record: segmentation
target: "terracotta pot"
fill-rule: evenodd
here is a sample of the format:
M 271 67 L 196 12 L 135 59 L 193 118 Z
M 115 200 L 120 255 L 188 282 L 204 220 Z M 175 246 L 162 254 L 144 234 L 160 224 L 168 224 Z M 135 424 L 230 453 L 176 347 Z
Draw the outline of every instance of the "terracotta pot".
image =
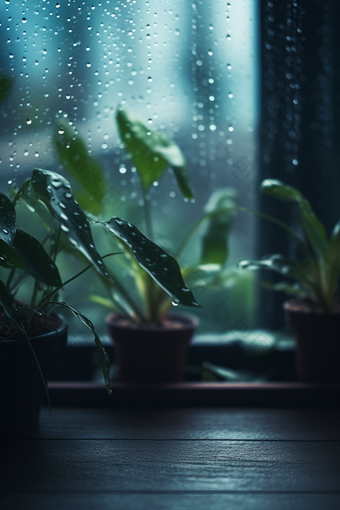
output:
M 317 383 L 340 383 L 340 314 L 320 313 L 309 312 L 298 307 L 299 300 L 289 300 L 284 303 L 284 308 L 287 322 L 295 331 L 297 343 L 296 351 L 297 369 L 299 378 L 302 382 Z
M 110 315 L 107 320 L 110 335 L 114 342 L 115 358 L 119 368 L 119 377 L 121 381 L 133 383 L 140 382 L 146 383 L 155 382 L 161 383 L 181 381 L 183 377 L 187 351 L 193 332 L 199 321 L 193 316 L 172 313 L 167 316 L 167 325 L 163 327 L 148 325 L 139 327 L 126 321 L 117 315 Z
M 25 338 L 17 340 L 8 340 L 0 341 L 0 432 L 12 435 L 29 435 L 37 426 L 42 403 L 43 389 L 42 381 L 33 356 Z M 57 316 L 63 321 L 57 330 L 41 335 L 30 338 L 31 342 L 45 378 L 47 381 L 49 367 L 62 346 L 67 346 L 67 321 L 61 316 Z

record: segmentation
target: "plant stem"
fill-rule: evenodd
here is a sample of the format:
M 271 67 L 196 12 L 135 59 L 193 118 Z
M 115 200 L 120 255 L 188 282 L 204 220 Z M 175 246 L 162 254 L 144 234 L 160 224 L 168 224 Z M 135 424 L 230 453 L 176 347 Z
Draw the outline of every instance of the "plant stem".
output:
M 41 368 L 40 364 L 38 360 L 35 352 L 27 333 L 24 330 L 23 333 L 27 341 L 33 356 L 40 375 L 43 385 L 46 394 L 48 407 L 49 408 L 49 412 L 51 415 L 51 407 L 48 390 L 46 381 Z

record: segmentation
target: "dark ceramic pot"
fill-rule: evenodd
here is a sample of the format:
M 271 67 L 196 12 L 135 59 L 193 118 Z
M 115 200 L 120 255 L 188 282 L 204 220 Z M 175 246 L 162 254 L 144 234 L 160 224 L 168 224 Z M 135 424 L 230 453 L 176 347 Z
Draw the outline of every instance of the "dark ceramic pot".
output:
M 0 431 L 5 434 L 28 435 L 35 430 L 38 423 L 44 389 L 39 371 L 27 341 L 23 338 L 19 340 L 10 340 L 0 341 Z M 67 322 L 62 316 L 58 316 L 62 322 L 57 330 L 41 335 L 29 338 L 33 347 L 46 381 L 48 377 L 48 371 L 52 361 L 56 356 L 62 347 L 67 345 Z
M 296 306 L 297 300 L 289 300 L 284 303 L 284 307 L 287 323 L 292 327 L 295 332 L 297 341 L 296 352 L 297 370 L 300 381 L 311 383 L 340 383 L 340 314 L 314 313 L 306 311 L 300 310 Z
M 154 383 L 177 382 L 183 379 L 184 370 L 188 347 L 195 328 L 199 320 L 192 316 L 173 313 L 168 315 L 167 319 L 171 324 L 164 327 L 159 327 L 150 325 L 139 327 L 122 320 L 118 315 L 111 315 L 106 319 L 110 335 L 114 343 L 115 357 L 119 370 L 119 377 L 122 382 L 133 383 Z

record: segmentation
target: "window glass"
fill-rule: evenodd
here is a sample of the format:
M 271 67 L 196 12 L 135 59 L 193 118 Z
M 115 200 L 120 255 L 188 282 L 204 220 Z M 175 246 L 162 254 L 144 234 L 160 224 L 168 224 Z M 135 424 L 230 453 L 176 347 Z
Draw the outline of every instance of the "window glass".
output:
M 97 2 L 85 1 L 19 1 L 5 0 L 0 5 L 2 50 L 0 58 L 0 69 L 14 78 L 11 96 L 0 107 L 0 168 L 1 188 L 4 192 L 16 181 L 19 185 L 36 167 L 51 169 L 67 175 L 54 154 L 51 139 L 58 118 L 64 118 L 78 130 L 85 140 L 89 150 L 104 167 L 108 178 L 121 199 L 111 213 L 126 216 L 143 229 L 139 178 L 118 137 L 114 116 L 119 105 L 126 107 L 152 129 L 165 132 L 178 143 L 186 157 L 191 181 L 195 191 L 195 202 L 183 201 L 171 170 L 151 188 L 150 197 L 156 239 L 173 252 L 191 225 L 201 217 L 204 205 L 213 191 L 230 185 L 237 190 L 239 204 L 254 206 L 255 152 L 257 80 L 257 0 L 183 2 L 179 0 Z M 203 306 L 201 312 L 201 331 L 219 331 L 240 326 L 242 320 L 251 324 L 252 294 L 252 274 L 243 274 L 232 288 L 218 291 L 200 289 L 196 296 Z M 239 260 L 252 255 L 255 237 L 253 217 L 241 212 L 236 218 L 230 238 L 229 268 Z M 99 324 L 107 312 L 80 301 L 90 281 L 92 293 L 96 291 L 96 279 L 92 276 L 70 289 L 75 301 Z M 198 237 L 182 255 L 183 264 L 197 262 L 200 246 Z

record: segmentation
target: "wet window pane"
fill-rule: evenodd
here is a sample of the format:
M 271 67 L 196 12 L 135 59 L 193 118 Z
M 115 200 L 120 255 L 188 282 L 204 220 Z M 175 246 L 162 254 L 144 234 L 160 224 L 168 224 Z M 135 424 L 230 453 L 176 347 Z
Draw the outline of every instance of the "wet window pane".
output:
M 116 2 L 64 1 L 17 2 L 6 0 L 0 6 L 0 34 L 2 46 L 0 70 L 14 78 L 11 96 L 0 106 L 1 188 L 4 192 L 16 181 L 19 185 L 36 167 L 51 169 L 67 175 L 54 154 L 51 140 L 57 119 L 63 118 L 76 128 L 86 141 L 89 151 L 104 167 L 111 184 L 124 201 L 119 210 L 111 212 L 127 218 L 144 228 L 140 204 L 142 199 L 139 178 L 119 139 L 114 116 L 119 105 L 126 107 L 151 128 L 165 133 L 178 143 L 186 157 L 191 181 L 195 192 L 195 202 L 183 201 L 172 172 L 168 172 L 149 192 L 156 239 L 173 252 L 191 225 L 201 217 L 204 205 L 213 191 L 230 185 L 237 190 L 239 204 L 253 207 L 255 199 L 255 151 L 257 80 L 258 59 L 257 0 L 210 1 L 184 2 L 179 0 L 135 1 Z M 251 323 L 252 297 L 252 275 L 244 274 L 233 287 L 217 291 L 200 289 L 196 295 L 204 307 L 201 313 L 203 331 L 211 330 L 222 331 L 233 327 L 243 319 Z M 233 267 L 239 259 L 252 256 L 254 241 L 254 223 L 251 217 L 242 212 L 236 219 L 230 238 L 230 256 L 226 267 Z M 181 263 L 188 265 L 197 262 L 200 246 L 199 236 L 183 254 Z M 93 306 L 82 303 L 100 320 L 107 311 L 92 312 Z M 76 300 L 82 286 L 84 282 L 70 292 Z M 97 289 L 93 277 L 91 292 Z

